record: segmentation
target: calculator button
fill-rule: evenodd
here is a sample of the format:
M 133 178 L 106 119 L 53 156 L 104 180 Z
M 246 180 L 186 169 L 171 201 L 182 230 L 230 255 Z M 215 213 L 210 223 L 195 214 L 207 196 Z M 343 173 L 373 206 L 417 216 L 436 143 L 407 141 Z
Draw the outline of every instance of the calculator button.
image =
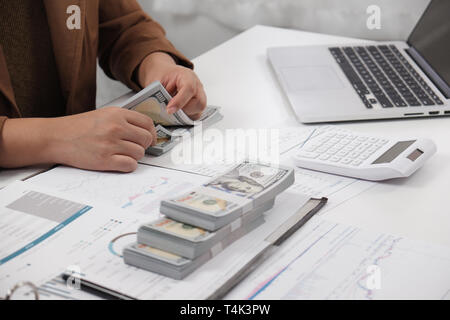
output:
M 363 142 L 367 140 L 367 137 L 358 137 L 356 140 L 359 142 Z
M 341 159 L 341 157 L 336 156 L 332 156 L 330 159 L 330 161 L 335 162 L 339 162 Z
M 380 140 L 377 138 L 371 138 L 368 140 L 370 144 L 371 142 L 372 144 L 377 142 L 378 141 Z
M 365 160 L 371 156 L 371 153 L 370 152 L 366 152 L 362 154 L 359 158 L 360 159 Z
M 318 159 L 323 160 L 328 160 L 330 157 L 330 155 L 326 154 L 321 155 Z
M 329 148 L 323 146 L 319 148 L 315 150 L 315 151 L 319 153 L 323 153 L 327 151 L 328 149 Z
M 340 157 L 343 157 L 347 155 L 349 153 L 346 151 L 343 150 L 339 151 L 336 155 Z
M 338 148 L 332 147 L 334 148 L 331 148 L 325 153 L 330 154 L 334 154 L 339 151 L 339 148 Z
M 349 157 L 354 159 L 358 157 L 360 154 L 359 152 L 353 152 L 349 154 Z
M 364 145 L 357 147 L 355 150 L 355 152 L 361 153 L 366 150 L 366 146 L 362 146 Z
M 385 145 L 388 141 L 389 140 L 382 140 L 378 142 L 374 145 L 378 146 L 382 146 Z
M 345 164 L 349 164 L 354 160 L 347 158 L 345 158 L 341 160 L 340 163 Z
M 360 160 L 354 160 L 351 164 L 351 165 L 356 166 L 357 166 L 361 165 L 362 161 Z
M 343 150 L 348 152 L 353 151 L 355 147 L 353 146 L 346 146 Z
M 379 147 L 373 146 L 369 148 L 368 147 L 367 152 L 373 153 L 379 149 Z

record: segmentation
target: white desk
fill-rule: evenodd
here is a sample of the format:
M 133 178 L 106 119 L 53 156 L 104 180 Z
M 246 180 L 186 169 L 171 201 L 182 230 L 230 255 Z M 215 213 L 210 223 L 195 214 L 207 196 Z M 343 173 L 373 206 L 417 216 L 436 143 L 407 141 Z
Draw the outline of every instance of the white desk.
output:
M 412 135 L 425 136 L 435 140 L 439 151 L 424 167 L 409 178 L 380 183 L 368 192 L 337 207 L 329 217 L 337 221 L 362 227 L 375 229 L 419 240 L 432 241 L 450 246 L 450 206 L 447 201 L 450 191 L 450 142 L 448 138 L 450 131 L 450 118 L 435 118 L 345 123 L 337 125 L 352 129 L 372 133 Z M 364 41 L 355 39 L 262 26 L 256 26 L 202 55 L 194 59 L 196 71 L 204 84 L 208 97 L 208 103 L 223 107 L 224 118 L 217 126 L 221 128 L 260 128 L 294 126 L 305 126 L 296 121 L 295 116 L 276 79 L 266 57 L 266 49 L 271 46 L 308 45 Z M 9 179 L 13 178 L 10 173 L 6 172 Z M 23 175 L 16 178 L 22 179 Z
M 372 229 L 407 237 L 412 239 L 429 241 L 450 246 L 450 210 L 447 201 L 450 188 L 450 143 L 447 139 L 450 128 L 450 118 L 362 122 L 338 124 L 347 128 L 359 131 L 392 135 L 412 135 L 425 136 L 434 140 L 438 147 L 438 152 L 424 167 L 409 178 L 380 183 L 361 195 L 339 205 L 327 214 L 326 218 L 367 229 Z M 295 116 L 281 90 L 266 58 L 266 48 L 272 46 L 295 45 L 330 44 L 338 42 L 354 42 L 359 40 L 269 27 L 256 26 L 212 50 L 195 59 L 196 71 L 204 84 L 210 104 L 222 106 L 223 119 L 217 126 L 221 128 L 261 128 L 293 126 L 303 126 L 296 121 Z
M 450 118 L 437 118 L 433 119 L 411 119 L 405 120 L 361 122 L 338 124 L 352 130 L 389 135 L 412 135 L 429 137 L 435 141 L 439 151 L 424 167 L 409 178 L 380 183 L 369 191 L 335 208 L 327 218 L 365 228 L 379 230 L 415 239 L 450 245 L 450 205 L 448 201 L 450 197 Z M 266 57 L 266 49 L 271 46 L 330 44 L 338 42 L 354 42 L 359 40 L 263 26 L 256 26 L 195 59 L 196 71 L 204 84 L 210 104 L 222 106 L 224 117 L 218 126 L 222 128 L 253 128 L 295 126 L 305 126 L 297 122 L 294 114 L 277 81 Z

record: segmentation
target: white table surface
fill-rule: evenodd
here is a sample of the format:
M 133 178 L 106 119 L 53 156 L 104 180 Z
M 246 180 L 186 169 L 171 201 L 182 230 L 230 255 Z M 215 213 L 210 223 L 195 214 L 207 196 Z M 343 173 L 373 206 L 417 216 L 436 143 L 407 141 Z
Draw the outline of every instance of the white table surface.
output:
M 450 118 L 435 118 L 344 123 L 336 125 L 353 130 L 370 133 L 388 135 L 410 135 L 428 137 L 434 140 L 438 148 L 437 154 L 427 162 L 425 166 L 409 178 L 379 183 L 368 191 L 334 208 L 327 217 L 335 221 L 403 236 L 413 239 L 429 241 L 450 246 L 450 140 L 448 139 L 450 131 Z M 353 43 L 361 40 L 262 26 L 256 26 L 200 56 L 194 60 L 196 71 L 203 83 L 208 96 L 208 104 L 221 106 L 224 119 L 216 125 L 220 128 L 260 128 L 292 126 L 307 126 L 298 123 L 293 112 L 276 79 L 266 57 L 266 49 L 271 46 L 307 45 L 342 43 Z
M 395 120 L 345 123 L 337 124 L 348 129 L 375 134 L 392 135 L 408 135 L 428 137 L 434 140 L 439 151 L 424 166 L 412 176 L 406 179 L 398 179 L 380 183 L 366 192 L 338 206 L 326 217 L 336 221 L 420 240 L 450 245 L 450 117 L 444 118 Z M 208 104 L 223 106 L 224 119 L 217 125 L 222 128 L 253 128 L 295 126 L 307 126 L 298 123 L 292 110 L 277 81 L 266 57 L 266 48 L 273 46 L 308 45 L 343 43 L 353 43 L 361 40 L 262 26 L 256 26 L 195 59 L 195 70 L 204 84 L 208 97 Z

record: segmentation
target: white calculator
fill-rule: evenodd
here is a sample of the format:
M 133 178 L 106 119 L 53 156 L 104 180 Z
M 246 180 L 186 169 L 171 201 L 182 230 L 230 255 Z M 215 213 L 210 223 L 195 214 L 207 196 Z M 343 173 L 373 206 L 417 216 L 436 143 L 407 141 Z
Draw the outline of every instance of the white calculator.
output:
M 424 162 L 436 152 L 436 146 L 433 141 L 426 139 L 409 138 L 401 139 L 396 139 L 353 132 L 333 126 L 326 126 L 314 130 L 309 137 L 298 149 L 294 157 L 295 164 L 300 167 L 334 174 L 375 181 L 401 177 L 408 177 L 424 164 Z

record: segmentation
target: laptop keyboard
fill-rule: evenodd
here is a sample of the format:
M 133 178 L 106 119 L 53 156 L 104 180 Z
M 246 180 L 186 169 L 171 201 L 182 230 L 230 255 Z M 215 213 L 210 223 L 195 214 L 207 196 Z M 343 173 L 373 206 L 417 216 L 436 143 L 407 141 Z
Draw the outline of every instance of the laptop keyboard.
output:
M 443 103 L 435 93 L 394 45 L 381 45 L 377 46 L 335 47 L 329 48 L 331 53 L 354 88 L 367 108 L 372 108 L 378 104 L 383 108 L 416 106 L 443 105 Z

